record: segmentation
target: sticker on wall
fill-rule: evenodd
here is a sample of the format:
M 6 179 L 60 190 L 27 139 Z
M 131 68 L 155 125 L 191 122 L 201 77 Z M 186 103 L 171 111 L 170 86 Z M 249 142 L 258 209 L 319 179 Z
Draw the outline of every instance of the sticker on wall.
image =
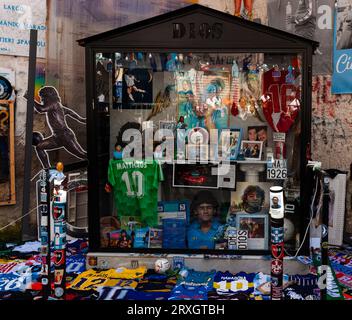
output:
M 6 100 L 10 98 L 12 94 L 13 89 L 11 84 L 5 77 L 1 76 L 0 77 L 0 100 Z
M 40 102 L 35 101 L 34 108 L 40 114 L 45 114 L 48 125 L 52 134 L 48 137 L 46 137 L 40 132 L 33 132 L 33 138 L 32 143 L 35 149 L 38 158 L 43 168 L 50 168 L 51 166 L 48 151 L 52 151 L 62 149 L 62 148 L 74 156 L 80 159 L 86 159 L 86 152 L 79 143 L 73 130 L 68 125 L 66 121 L 67 116 L 82 124 L 86 124 L 86 120 L 71 109 L 64 106 L 61 102 L 61 98 L 56 88 L 49 86 L 45 86 L 39 90 Z M 23 97 L 27 99 L 27 94 Z

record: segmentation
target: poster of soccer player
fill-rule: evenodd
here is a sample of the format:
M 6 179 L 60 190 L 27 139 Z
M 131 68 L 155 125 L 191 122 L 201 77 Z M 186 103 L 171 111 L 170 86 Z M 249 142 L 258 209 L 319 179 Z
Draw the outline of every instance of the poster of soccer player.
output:
M 317 48 L 313 57 L 313 74 L 331 74 L 332 45 L 333 25 L 334 0 L 267 0 L 268 21 L 268 25 L 272 27 L 320 42 L 319 48 Z
M 350 80 L 352 75 L 352 5 L 350 1 L 339 0 L 335 9 L 334 30 L 334 43 L 333 66 L 332 89 L 332 94 L 344 94 L 352 92 L 352 85 Z

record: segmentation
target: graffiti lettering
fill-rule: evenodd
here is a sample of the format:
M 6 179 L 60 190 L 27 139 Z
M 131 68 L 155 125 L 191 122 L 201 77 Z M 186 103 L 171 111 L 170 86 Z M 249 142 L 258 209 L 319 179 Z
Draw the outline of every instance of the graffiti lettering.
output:
M 344 73 L 345 71 L 352 70 L 352 60 L 351 62 L 352 57 L 346 54 L 343 54 L 338 60 L 336 64 L 336 72 L 339 73 Z

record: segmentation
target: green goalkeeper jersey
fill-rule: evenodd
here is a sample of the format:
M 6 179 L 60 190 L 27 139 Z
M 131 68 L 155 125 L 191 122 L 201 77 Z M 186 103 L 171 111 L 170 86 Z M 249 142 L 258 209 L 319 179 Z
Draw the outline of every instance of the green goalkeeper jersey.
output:
M 113 188 L 114 192 L 115 203 L 117 207 L 118 216 L 140 216 L 143 223 L 151 227 L 157 226 L 157 213 L 158 191 L 160 181 L 163 181 L 163 173 L 160 165 L 157 161 L 129 160 L 130 161 L 110 159 L 108 173 L 108 179 Z

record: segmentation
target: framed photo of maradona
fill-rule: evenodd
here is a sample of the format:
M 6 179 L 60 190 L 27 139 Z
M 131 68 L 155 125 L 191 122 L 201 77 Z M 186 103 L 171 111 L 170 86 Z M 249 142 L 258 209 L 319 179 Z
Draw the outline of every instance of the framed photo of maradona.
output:
M 248 231 L 247 248 L 249 250 L 268 250 L 268 244 L 269 222 L 269 216 L 266 214 L 244 214 L 238 213 L 236 216 L 236 225 L 239 230 L 244 230 Z

